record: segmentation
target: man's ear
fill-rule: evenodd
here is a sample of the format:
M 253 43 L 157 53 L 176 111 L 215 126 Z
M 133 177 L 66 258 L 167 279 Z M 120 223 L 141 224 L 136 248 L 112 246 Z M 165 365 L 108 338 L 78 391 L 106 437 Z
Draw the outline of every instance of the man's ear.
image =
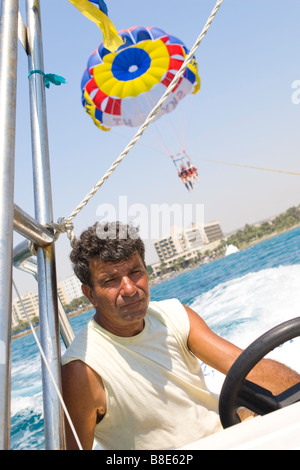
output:
M 91 287 L 90 286 L 86 284 L 82 284 L 81 288 L 84 295 L 89 299 L 91 303 L 95 306 L 94 299 L 93 291 Z

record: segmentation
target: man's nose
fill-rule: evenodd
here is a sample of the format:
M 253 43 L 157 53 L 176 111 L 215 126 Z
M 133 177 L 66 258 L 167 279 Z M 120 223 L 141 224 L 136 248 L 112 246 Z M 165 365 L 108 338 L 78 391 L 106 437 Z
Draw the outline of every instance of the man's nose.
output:
M 137 289 L 134 283 L 128 276 L 124 276 L 123 278 L 122 276 L 121 287 L 121 292 L 120 292 L 122 296 L 133 296 L 137 291 Z

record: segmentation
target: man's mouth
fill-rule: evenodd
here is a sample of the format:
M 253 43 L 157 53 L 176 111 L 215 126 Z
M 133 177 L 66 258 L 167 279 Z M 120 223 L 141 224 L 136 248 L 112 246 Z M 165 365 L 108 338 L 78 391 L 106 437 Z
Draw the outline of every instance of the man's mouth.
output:
M 142 299 L 139 299 L 135 301 L 124 305 L 122 308 L 123 309 L 132 309 L 139 306 L 142 302 Z

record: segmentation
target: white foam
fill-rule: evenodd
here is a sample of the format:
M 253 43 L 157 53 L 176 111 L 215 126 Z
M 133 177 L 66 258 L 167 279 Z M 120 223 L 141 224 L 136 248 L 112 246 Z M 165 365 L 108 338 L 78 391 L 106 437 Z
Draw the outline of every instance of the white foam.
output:
M 240 278 L 223 283 L 196 298 L 190 306 L 200 315 L 201 315 L 213 330 L 231 340 L 233 338 L 238 340 L 239 345 L 252 341 L 259 335 L 276 325 L 292 318 L 299 316 L 300 310 L 300 265 L 295 265 L 263 270 L 255 273 L 250 273 Z
M 34 411 L 35 414 L 43 415 L 43 405 L 42 392 L 40 392 L 35 395 L 29 396 L 16 396 L 12 397 L 11 406 L 11 416 L 15 415 L 22 412 L 22 413 L 30 411 Z
M 299 316 L 300 310 L 300 265 L 293 265 L 263 270 L 258 272 L 248 274 L 240 278 L 223 283 L 196 298 L 190 306 L 204 319 L 213 331 L 242 348 L 246 347 L 258 337 L 273 327 L 285 321 Z M 300 337 L 295 339 L 274 350 L 269 356 L 274 358 L 300 372 Z M 214 391 L 221 385 L 224 377 L 211 369 L 206 368 L 206 381 Z

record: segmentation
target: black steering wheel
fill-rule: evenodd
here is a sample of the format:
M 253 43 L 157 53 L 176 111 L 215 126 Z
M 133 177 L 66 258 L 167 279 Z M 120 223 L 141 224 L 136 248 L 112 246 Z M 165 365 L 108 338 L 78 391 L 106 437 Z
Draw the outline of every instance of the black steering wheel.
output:
M 222 388 L 219 400 L 219 412 L 222 425 L 224 429 L 240 422 L 240 419 L 237 413 L 238 407 L 245 407 L 260 415 L 263 415 L 294 403 L 300 400 L 300 382 L 277 396 L 275 396 L 269 391 L 245 379 L 248 374 L 259 361 L 267 354 L 275 348 L 280 345 L 295 337 L 300 336 L 300 316 L 281 324 L 268 331 L 257 339 L 245 349 L 232 366 L 227 375 Z

